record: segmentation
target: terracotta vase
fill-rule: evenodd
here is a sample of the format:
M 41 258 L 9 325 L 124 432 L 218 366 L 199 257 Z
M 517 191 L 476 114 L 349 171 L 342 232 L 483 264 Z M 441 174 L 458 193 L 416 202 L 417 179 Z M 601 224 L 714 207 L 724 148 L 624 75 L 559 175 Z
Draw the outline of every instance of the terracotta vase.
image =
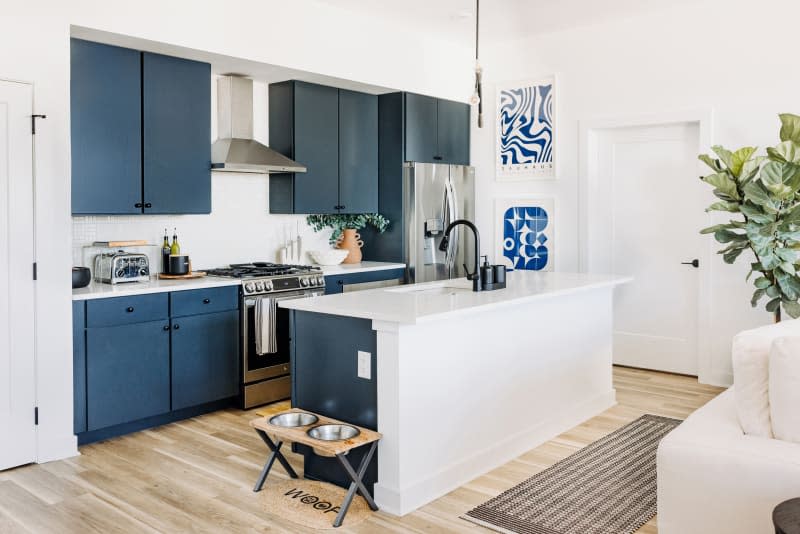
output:
M 340 238 L 337 244 L 337 248 L 350 251 L 348 255 L 344 260 L 343 263 L 347 264 L 360 263 L 362 260 L 362 255 L 361 248 L 363 245 L 360 234 L 359 235 L 355 229 L 344 229 L 343 234 Z

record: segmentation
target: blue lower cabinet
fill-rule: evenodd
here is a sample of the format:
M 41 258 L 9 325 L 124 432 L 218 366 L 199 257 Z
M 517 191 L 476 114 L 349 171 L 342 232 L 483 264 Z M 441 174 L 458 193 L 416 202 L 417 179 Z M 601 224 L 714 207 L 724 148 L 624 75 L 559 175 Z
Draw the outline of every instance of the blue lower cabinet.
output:
M 172 319 L 171 349 L 172 357 L 172 409 L 174 410 L 236 396 L 238 392 L 239 348 L 239 311 L 233 310 L 200 315 L 183 317 Z
M 81 433 L 86 431 L 86 343 L 85 318 L 85 301 L 74 301 L 72 305 L 73 321 L 73 392 L 74 404 L 73 408 L 74 422 L 74 433 Z
M 165 413 L 170 410 L 170 332 L 167 320 L 86 329 L 87 357 L 86 364 L 87 406 L 87 430 L 91 431 Z
M 344 292 L 345 286 L 372 282 L 394 280 L 404 280 L 405 276 L 405 268 L 400 268 L 396 269 L 389 269 L 342 275 L 333 275 L 325 276 L 325 294 L 335 294 Z

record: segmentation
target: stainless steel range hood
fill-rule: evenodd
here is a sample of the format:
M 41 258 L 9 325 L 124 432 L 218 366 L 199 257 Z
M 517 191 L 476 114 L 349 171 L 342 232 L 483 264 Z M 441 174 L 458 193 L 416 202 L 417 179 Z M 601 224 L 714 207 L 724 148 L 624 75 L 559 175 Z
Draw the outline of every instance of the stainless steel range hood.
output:
M 253 80 L 238 76 L 222 76 L 217 83 L 218 130 L 219 138 L 211 145 L 212 171 L 242 172 L 267 174 L 274 173 L 306 173 L 306 167 L 277 152 L 253 139 Z

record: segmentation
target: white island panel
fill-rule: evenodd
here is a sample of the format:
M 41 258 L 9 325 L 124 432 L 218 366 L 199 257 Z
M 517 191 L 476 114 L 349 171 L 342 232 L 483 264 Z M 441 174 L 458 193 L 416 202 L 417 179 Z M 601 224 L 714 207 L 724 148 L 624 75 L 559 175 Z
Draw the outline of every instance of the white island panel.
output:
M 384 436 L 379 448 L 378 481 L 375 487 L 375 499 L 383 511 L 403 516 L 607 409 L 616 402 L 612 381 L 612 287 L 606 286 L 563 295 L 559 298 L 527 301 L 481 313 L 468 314 L 447 320 L 411 325 L 374 321 L 378 339 L 378 429 Z

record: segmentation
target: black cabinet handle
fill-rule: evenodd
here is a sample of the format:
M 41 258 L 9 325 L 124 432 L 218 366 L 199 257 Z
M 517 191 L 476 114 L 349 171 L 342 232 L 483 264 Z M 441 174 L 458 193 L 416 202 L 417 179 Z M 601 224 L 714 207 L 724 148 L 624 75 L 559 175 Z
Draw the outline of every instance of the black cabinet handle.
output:
M 145 203 L 144 206 L 146 208 L 152 208 L 152 204 L 148 202 L 149 203 Z
M 164 331 L 169 331 L 170 329 L 169 325 L 165 325 L 163 328 Z
M 176 330 L 178 330 L 180 328 L 179 324 L 176 324 L 172 327 Z
M 143 206 L 143 205 L 140 201 L 139 203 L 135 203 L 135 208 L 142 208 Z
M 338 210 L 342 210 L 345 209 L 345 206 L 341 205 L 338 205 L 334 206 L 334 209 Z
M 205 298 L 204 300 L 203 298 L 203 303 L 205 304 L 209 304 L 211 302 L 209 298 Z
M 681 262 L 682 265 L 690 265 L 694 267 L 695 268 L 699 268 L 699 263 L 700 263 L 698 259 L 693 259 L 693 260 L 686 262 Z
M 443 160 L 443 157 L 441 156 L 433 156 L 433 159 L 439 161 Z
M 129 314 L 130 313 L 134 312 L 134 307 L 127 307 L 126 310 Z

